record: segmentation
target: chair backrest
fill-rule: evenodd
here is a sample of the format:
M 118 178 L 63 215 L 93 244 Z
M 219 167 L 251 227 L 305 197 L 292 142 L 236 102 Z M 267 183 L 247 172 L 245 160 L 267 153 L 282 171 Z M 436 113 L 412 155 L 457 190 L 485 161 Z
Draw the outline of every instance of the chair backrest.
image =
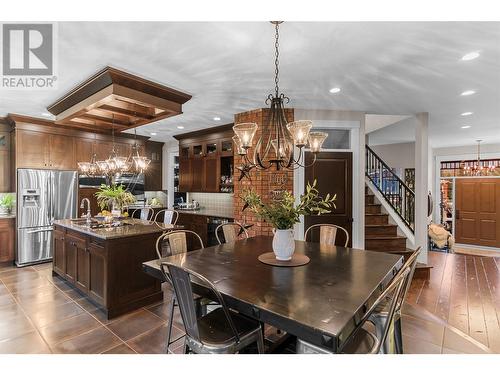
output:
M 345 236 L 345 242 L 343 246 L 347 247 L 349 240 L 349 235 L 348 231 L 344 228 L 340 226 L 332 224 L 314 224 L 309 227 L 306 231 L 304 237 L 306 242 L 309 232 L 313 229 L 319 227 L 320 229 L 320 239 L 318 243 L 328 245 L 336 245 L 337 233 L 339 229 L 344 232 Z
M 248 232 L 243 225 L 237 222 L 230 222 L 228 223 L 220 224 L 215 231 L 216 238 L 219 244 L 223 243 L 219 235 L 221 228 L 224 236 L 224 243 L 229 243 L 237 241 L 239 235 L 244 234 L 245 238 L 249 238 Z
M 136 214 L 139 210 L 140 212 L 139 216 L 140 220 L 150 221 L 152 218 L 154 214 L 154 210 L 152 208 L 148 207 L 143 207 L 145 208 L 140 208 L 133 211 L 132 216 L 134 219 Z
M 175 225 L 178 219 L 179 215 L 177 211 L 169 209 L 163 209 L 159 211 L 158 211 L 155 216 L 153 221 L 158 222 L 158 217 L 159 217 L 162 212 L 163 214 L 163 223 L 166 224 L 170 224 Z
M 390 298 L 390 302 L 388 310 L 388 314 L 385 323 L 382 336 L 373 349 L 371 353 L 379 353 L 380 349 L 384 344 L 387 338 L 389 330 L 392 324 L 397 305 L 398 299 L 402 292 L 404 282 L 410 271 L 409 267 L 402 267 L 402 272 L 398 272 L 389 285 L 380 295 L 363 316 L 356 328 L 340 347 L 340 352 L 344 348 L 362 327 L 371 315 L 381 304 L 386 302 L 388 298 Z
M 188 234 L 193 236 L 199 240 L 200 248 L 204 248 L 203 242 L 200 236 L 196 232 L 188 230 L 175 230 L 163 234 L 159 236 L 156 242 L 156 249 L 159 260 L 162 258 L 162 246 L 164 241 L 168 241 L 168 244 L 170 248 L 170 255 L 174 255 L 182 253 L 186 253 L 189 249 L 188 250 L 186 235 Z
M 239 342 L 239 336 L 228 309 L 222 296 L 213 283 L 200 274 L 182 267 L 164 261 L 161 266 L 165 279 L 170 281 L 173 287 L 179 307 L 185 330 L 187 335 L 201 343 L 203 343 L 198 326 L 198 320 L 195 306 L 191 280 L 191 275 L 202 283 L 205 287 L 209 289 L 211 296 L 215 302 L 221 305 L 228 323 L 233 333 L 235 342 Z M 166 271 L 168 269 L 168 275 Z

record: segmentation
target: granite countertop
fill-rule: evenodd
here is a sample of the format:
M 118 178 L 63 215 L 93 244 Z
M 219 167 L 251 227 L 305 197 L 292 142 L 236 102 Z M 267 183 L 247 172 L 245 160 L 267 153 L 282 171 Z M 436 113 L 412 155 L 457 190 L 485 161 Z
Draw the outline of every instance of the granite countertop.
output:
M 232 208 L 231 209 L 219 208 L 207 208 L 203 207 L 197 210 L 177 210 L 179 213 L 186 214 L 200 215 L 213 217 L 224 218 L 234 219 L 234 212 Z
M 119 227 L 103 228 L 97 228 L 93 229 L 81 224 L 77 224 L 73 221 L 69 219 L 62 220 L 57 220 L 53 223 L 56 225 L 101 239 L 106 240 L 145 235 L 156 233 L 161 233 L 167 229 L 182 229 L 182 226 L 177 226 L 136 219 L 125 219 L 123 222 L 132 225 L 124 225 Z

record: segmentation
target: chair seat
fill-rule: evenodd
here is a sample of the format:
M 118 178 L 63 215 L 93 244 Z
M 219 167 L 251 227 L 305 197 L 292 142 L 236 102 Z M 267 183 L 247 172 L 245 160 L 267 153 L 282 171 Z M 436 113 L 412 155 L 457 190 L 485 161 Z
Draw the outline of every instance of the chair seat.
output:
M 218 308 L 210 312 L 198 320 L 199 331 L 201 339 L 206 343 L 214 346 L 223 345 L 235 339 L 222 308 Z M 259 322 L 237 313 L 230 311 L 231 317 L 241 340 L 246 335 L 254 332 L 261 329 Z
M 344 348 L 342 352 L 344 354 L 377 354 L 373 353 L 373 349 L 377 346 L 378 340 L 376 336 L 363 328 L 360 328 L 358 332 L 352 337 L 348 343 Z

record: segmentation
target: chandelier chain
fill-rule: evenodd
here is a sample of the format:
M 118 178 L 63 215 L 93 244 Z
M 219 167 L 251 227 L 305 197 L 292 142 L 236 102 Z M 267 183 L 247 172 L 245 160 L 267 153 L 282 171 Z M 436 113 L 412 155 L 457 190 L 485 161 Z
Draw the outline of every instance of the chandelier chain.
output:
M 275 25 L 275 91 L 276 97 L 278 97 L 279 91 L 279 25 L 277 22 Z

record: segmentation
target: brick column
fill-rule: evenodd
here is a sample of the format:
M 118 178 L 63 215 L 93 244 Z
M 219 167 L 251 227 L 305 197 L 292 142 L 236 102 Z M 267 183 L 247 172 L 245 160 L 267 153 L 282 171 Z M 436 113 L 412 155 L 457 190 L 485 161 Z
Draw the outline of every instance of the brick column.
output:
M 234 215 L 235 221 L 246 224 L 255 224 L 249 231 L 249 236 L 263 235 L 272 236 L 272 226 L 265 222 L 256 218 L 248 209 L 242 212 L 243 204 L 240 195 L 243 189 L 250 188 L 254 189 L 262 197 L 265 202 L 271 200 L 271 191 L 276 188 L 276 176 L 286 180 L 282 188 L 287 190 L 293 193 L 293 171 L 287 170 L 281 170 L 277 172 L 275 166 L 267 170 L 261 171 L 254 169 L 250 172 L 251 180 L 244 178 L 240 181 L 238 181 L 240 173 L 236 168 L 243 162 L 243 158 L 235 154 L 234 159 Z M 263 129 L 268 129 L 270 113 L 269 108 L 262 108 L 236 114 L 234 118 L 234 123 L 254 122 L 259 126 L 253 141 L 252 147 L 249 151 L 249 158 L 252 160 L 254 148 L 262 133 Z M 294 109 L 286 109 L 285 114 L 288 122 L 294 121 Z M 268 133 L 264 132 L 263 142 L 267 142 Z M 262 149 L 266 148 L 264 143 Z

